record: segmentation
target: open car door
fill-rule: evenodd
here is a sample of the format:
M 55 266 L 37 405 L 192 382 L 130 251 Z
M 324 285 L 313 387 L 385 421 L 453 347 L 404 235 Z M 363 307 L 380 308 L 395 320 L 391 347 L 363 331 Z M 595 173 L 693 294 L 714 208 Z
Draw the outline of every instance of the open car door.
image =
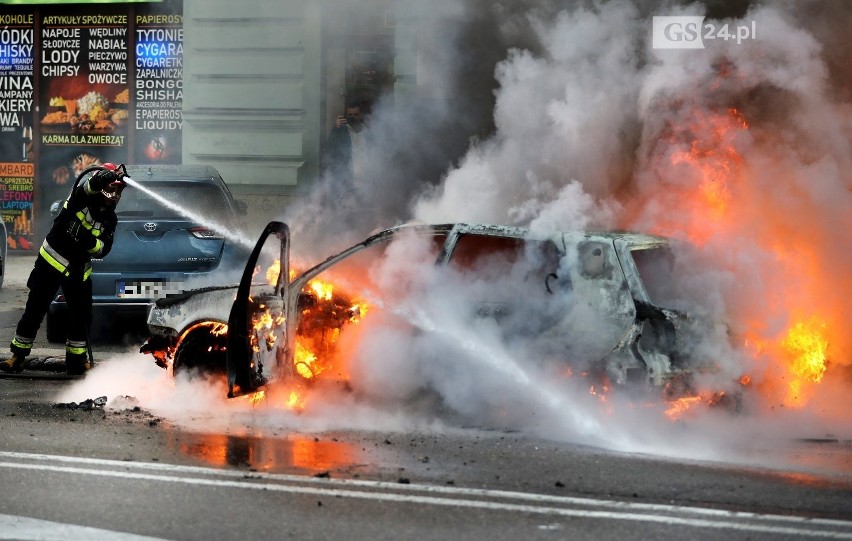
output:
M 286 308 L 290 277 L 289 266 L 290 235 L 288 226 L 282 222 L 272 221 L 265 227 L 248 259 L 229 315 L 226 360 L 228 376 L 228 398 L 253 392 L 266 383 L 271 375 L 279 373 L 289 355 Z

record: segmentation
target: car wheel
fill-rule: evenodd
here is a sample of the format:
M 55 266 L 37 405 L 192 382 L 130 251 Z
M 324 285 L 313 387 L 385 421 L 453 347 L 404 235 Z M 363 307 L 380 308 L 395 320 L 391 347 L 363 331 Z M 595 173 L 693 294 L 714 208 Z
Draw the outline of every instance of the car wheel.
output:
M 53 343 L 64 343 L 66 338 L 65 321 L 61 314 L 51 314 L 49 311 L 46 318 L 46 337 L 48 342 Z
M 178 345 L 175 354 L 173 368 L 175 374 L 186 372 L 193 372 L 205 374 L 220 374 L 225 375 L 227 371 L 226 360 L 226 337 L 214 335 L 207 327 L 193 331 L 182 339 Z

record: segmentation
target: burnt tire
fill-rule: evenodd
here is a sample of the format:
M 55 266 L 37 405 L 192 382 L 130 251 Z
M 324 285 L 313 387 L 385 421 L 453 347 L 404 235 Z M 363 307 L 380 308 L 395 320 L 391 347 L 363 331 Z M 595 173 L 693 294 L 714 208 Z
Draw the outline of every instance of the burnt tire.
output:
M 227 375 L 226 356 L 226 341 L 224 336 L 217 336 L 206 330 L 196 330 L 184 338 L 179 344 L 175 353 L 173 368 L 175 374 L 184 373 L 211 375 Z

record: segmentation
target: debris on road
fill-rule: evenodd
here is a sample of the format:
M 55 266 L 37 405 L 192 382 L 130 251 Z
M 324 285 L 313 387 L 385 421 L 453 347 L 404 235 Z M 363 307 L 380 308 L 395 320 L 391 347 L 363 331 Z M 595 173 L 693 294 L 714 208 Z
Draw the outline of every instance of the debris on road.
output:
M 107 402 L 107 396 L 102 396 L 97 398 L 84 400 L 85 401 L 79 403 L 73 402 L 53 404 L 55 408 L 77 410 L 75 409 L 92 410 L 98 408 L 104 408 Z

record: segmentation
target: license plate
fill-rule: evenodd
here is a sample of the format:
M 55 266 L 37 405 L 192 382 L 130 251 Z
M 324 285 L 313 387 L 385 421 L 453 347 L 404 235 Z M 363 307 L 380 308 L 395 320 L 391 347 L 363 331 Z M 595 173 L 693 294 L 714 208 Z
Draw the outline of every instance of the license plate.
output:
M 177 294 L 181 292 L 180 284 L 175 282 L 137 280 L 139 281 L 118 281 L 116 296 L 120 298 L 158 298 L 165 297 Z

